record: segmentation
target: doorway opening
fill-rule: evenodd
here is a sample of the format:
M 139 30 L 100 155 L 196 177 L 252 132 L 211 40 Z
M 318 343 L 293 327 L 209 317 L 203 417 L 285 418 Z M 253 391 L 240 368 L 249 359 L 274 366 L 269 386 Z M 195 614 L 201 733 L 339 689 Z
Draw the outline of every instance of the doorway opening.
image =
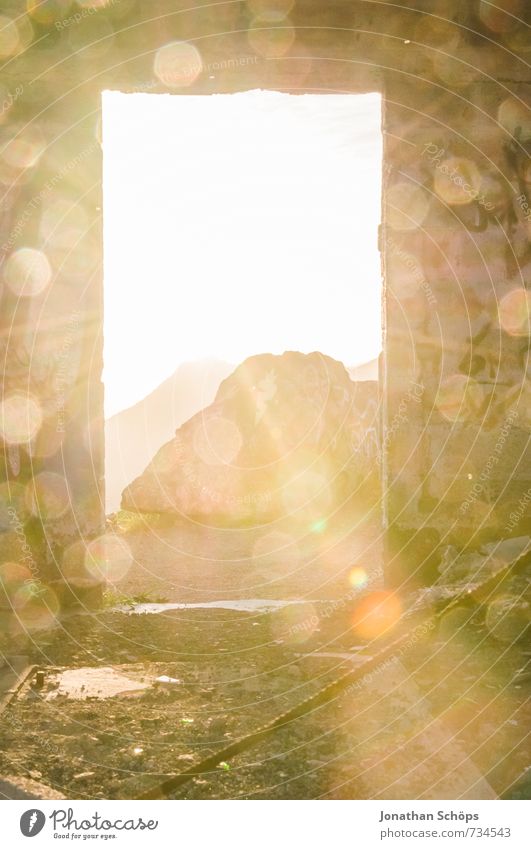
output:
M 381 349 L 381 276 L 377 237 L 380 214 L 382 152 L 380 95 L 295 95 L 261 90 L 211 96 L 103 93 L 104 206 L 104 358 L 107 513 L 118 511 L 123 490 L 138 476 L 183 422 L 212 403 L 222 381 L 249 357 L 266 353 L 278 356 L 290 351 L 308 355 L 315 351 L 344 365 L 353 380 L 377 380 L 377 358 Z M 278 399 L 278 381 L 269 369 L 257 390 L 259 408 L 267 418 Z

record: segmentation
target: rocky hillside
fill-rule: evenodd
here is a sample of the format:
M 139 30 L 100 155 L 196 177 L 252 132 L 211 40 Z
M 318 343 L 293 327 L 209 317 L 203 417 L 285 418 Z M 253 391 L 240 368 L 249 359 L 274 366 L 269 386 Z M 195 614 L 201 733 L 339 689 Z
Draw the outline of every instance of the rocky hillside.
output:
M 198 362 L 182 363 L 172 375 L 141 401 L 107 419 L 105 423 L 106 491 L 106 512 L 111 513 L 119 509 L 123 489 L 141 473 L 159 448 L 174 436 L 176 429 L 193 415 L 212 402 L 221 381 L 233 371 L 234 366 L 218 360 L 206 360 Z
M 122 508 L 131 511 L 169 513 L 211 521 L 233 522 L 264 519 L 273 516 L 306 516 L 318 521 L 331 512 L 369 478 L 373 478 L 376 465 L 378 423 L 377 385 L 374 381 L 353 382 L 342 363 L 318 353 L 287 352 L 281 355 L 261 354 L 247 359 L 221 383 L 213 402 L 188 420 L 158 452 L 142 474 L 122 494 Z

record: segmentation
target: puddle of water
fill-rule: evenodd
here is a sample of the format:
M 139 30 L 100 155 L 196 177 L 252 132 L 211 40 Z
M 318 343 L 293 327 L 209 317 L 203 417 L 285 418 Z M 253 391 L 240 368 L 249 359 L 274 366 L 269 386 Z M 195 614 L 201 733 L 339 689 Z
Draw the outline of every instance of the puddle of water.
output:
M 113 612 L 121 612 L 131 614 L 156 614 L 172 610 L 205 609 L 223 609 L 253 613 L 265 613 L 274 611 L 290 605 L 305 604 L 309 602 L 298 600 L 247 599 L 236 599 L 197 603 L 142 603 L 131 606 L 121 605 L 113 608 Z
M 103 699 L 121 695 L 129 695 L 147 689 L 151 685 L 127 677 L 118 672 L 111 667 L 83 667 L 79 668 L 63 670 L 51 680 L 59 686 L 47 693 L 46 699 L 50 700 L 62 695 L 72 699 L 83 700 L 89 698 L 96 698 Z

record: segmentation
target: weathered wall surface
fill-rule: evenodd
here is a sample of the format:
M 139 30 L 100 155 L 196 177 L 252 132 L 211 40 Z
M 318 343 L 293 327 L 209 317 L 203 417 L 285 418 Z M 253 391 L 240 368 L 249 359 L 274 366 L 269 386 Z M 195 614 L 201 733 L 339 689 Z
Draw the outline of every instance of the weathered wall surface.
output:
M 431 61 L 431 71 L 409 77 L 394 73 L 387 81 L 384 123 L 386 146 L 385 214 L 383 236 L 386 266 L 386 393 L 388 428 L 401 404 L 405 417 L 388 444 L 386 508 L 396 565 L 437 565 L 438 544 L 476 547 L 482 542 L 529 530 L 528 498 L 531 493 L 529 361 L 529 301 L 531 217 L 529 213 L 531 130 L 531 86 L 524 81 L 525 63 L 513 50 L 514 44 L 531 46 L 528 27 L 500 15 L 485 18 L 491 26 L 471 29 L 445 27 L 437 51 L 418 51 Z M 411 402 L 411 387 L 417 387 L 421 402 Z M 476 4 L 485 14 L 489 4 Z
M 103 88 L 204 94 L 261 87 L 300 92 L 384 92 L 385 176 L 382 248 L 385 266 L 384 322 L 385 351 L 381 382 L 384 413 L 385 516 L 399 569 L 408 559 L 404 544 L 421 559 L 449 537 L 467 545 L 478 528 L 491 535 L 515 533 L 525 524 L 529 480 L 528 285 L 529 280 L 531 95 L 529 8 L 519 0 L 461 3 L 420 0 L 403 6 L 374 0 L 319 2 L 312 0 L 235 0 L 222 4 L 112 0 L 4 2 L 0 19 L 0 143 L 2 302 L 1 510 L 0 561 L 18 563 L 18 575 L 45 585 L 65 579 L 78 592 L 98 569 L 86 569 L 84 549 L 103 530 L 102 292 L 100 98 Z

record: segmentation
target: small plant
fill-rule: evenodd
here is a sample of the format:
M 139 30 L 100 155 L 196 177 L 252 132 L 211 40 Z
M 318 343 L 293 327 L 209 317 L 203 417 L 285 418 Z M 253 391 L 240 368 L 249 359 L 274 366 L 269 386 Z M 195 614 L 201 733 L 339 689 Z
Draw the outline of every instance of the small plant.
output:
M 175 524 L 176 518 L 170 514 L 141 512 L 135 512 L 124 510 L 119 510 L 118 512 L 108 515 L 106 520 L 108 529 L 115 533 L 122 534 L 168 528 Z
M 131 594 L 119 592 L 114 588 L 109 588 L 104 591 L 103 598 L 103 606 L 105 609 L 119 606 L 128 607 L 133 607 L 140 604 L 156 604 L 165 603 L 169 600 L 165 597 L 159 596 L 148 591 Z

